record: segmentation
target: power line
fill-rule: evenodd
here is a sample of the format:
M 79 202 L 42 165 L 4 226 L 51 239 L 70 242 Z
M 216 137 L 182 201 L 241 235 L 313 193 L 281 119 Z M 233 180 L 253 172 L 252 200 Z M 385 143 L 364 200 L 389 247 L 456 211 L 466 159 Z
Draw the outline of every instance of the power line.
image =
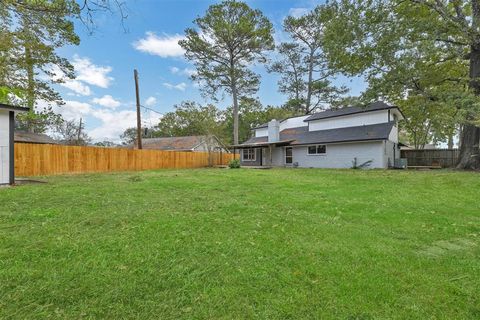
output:
M 164 114 L 151 108 L 141 105 L 140 105 L 141 107 L 148 110 L 163 116 Z

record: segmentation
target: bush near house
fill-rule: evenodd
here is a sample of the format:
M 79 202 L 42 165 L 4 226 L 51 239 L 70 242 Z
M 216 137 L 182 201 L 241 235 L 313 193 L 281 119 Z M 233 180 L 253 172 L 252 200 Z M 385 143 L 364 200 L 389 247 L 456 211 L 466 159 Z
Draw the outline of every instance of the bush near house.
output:
M 240 166 L 240 160 L 238 159 L 234 159 L 230 160 L 229 164 L 229 168 L 233 169 L 240 168 L 241 164 Z
M 404 171 L 287 169 L 251 170 L 189 169 L 51 177 L 46 184 L 0 189 L 0 319 L 66 318 L 218 319 L 478 319 L 480 315 L 480 206 L 478 200 L 479 174 L 442 171 L 420 172 Z

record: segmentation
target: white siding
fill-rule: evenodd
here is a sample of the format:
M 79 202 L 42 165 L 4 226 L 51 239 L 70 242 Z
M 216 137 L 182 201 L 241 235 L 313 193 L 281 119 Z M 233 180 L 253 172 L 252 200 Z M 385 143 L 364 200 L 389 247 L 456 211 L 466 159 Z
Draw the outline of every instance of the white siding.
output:
M 399 159 L 400 157 L 400 149 L 398 148 L 398 144 L 391 141 L 385 141 L 385 152 L 384 163 L 385 167 L 394 166 L 395 162 L 395 159 Z
M 5 184 L 9 183 L 9 170 L 10 166 L 9 161 L 9 112 L 0 110 L 0 184 Z
M 382 110 L 370 112 L 360 113 L 349 115 L 317 120 L 311 121 L 310 120 L 309 131 L 325 130 L 337 128 L 352 127 L 356 126 L 369 125 L 388 122 L 388 110 Z
M 398 143 L 398 125 L 394 125 L 389 135 L 389 141 L 393 142 L 394 143 Z
M 256 129 L 255 132 L 255 137 L 261 137 L 268 136 L 268 127 L 266 127 L 264 128 Z
M 292 118 L 290 118 L 285 120 L 280 123 L 280 131 L 291 128 L 302 127 L 308 126 L 308 123 L 303 121 L 310 116 L 309 115 L 305 115 L 307 116 L 303 116 Z
M 326 145 L 327 151 L 325 155 L 307 155 L 307 146 L 301 146 L 293 147 L 293 163 L 297 162 L 299 167 L 332 168 L 351 168 L 353 159 L 357 157 L 357 163 L 360 164 L 370 160 L 374 160 L 368 168 L 386 168 L 385 159 L 385 147 L 383 141 L 375 141 L 371 142 L 359 142 L 353 143 L 331 144 Z M 284 157 L 283 148 L 275 148 L 277 149 L 274 153 L 274 165 L 284 166 Z
M 273 153 L 273 157 L 272 161 L 273 161 L 272 165 L 275 166 L 281 166 L 285 165 L 285 159 L 284 152 L 284 148 L 280 147 L 276 148 L 274 148 Z
M 279 132 L 280 131 L 281 133 L 281 131 L 286 129 L 300 127 L 304 127 L 308 126 L 308 123 L 303 121 L 310 116 L 309 115 L 305 116 L 303 116 L 292 118 L 290 118 L 280 122 Z M 255 137 L 263 137 L 268 136 L 268 127 L 263 128 L 255 129 Z

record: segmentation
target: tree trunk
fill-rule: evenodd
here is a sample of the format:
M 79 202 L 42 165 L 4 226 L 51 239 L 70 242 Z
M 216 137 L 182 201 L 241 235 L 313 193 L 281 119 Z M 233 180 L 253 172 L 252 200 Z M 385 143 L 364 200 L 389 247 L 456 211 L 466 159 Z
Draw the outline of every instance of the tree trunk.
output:
M 34 65 L 30 48 L 25 47 L 25 59 L 27 75 L 27 105 L 30 110 L 29 112 L 34 113 L 35 99 L 35 92 Z M 28 120 L 28 131 L 32 133 L 34 132 L 34 126 L 32 122 Z
M 457 168 L 462 169 L 480 169 L 479 160 L 479 149 L 480 133 L 480 129 L 474 125 L 470 124 L 465 124 L 463 130 L 462 135 L 462 139 L 459 157 Z
M 314 54 L 313 50 L 311 50 L 309 58 L 309 64 L 308 77 L 307 90 L 306 109 L 306 114 L 311 114 L 309 113 L 313 110 L 310 110 L 311 104 L 312 91 L 313 83 L 313 58 Z
M 448 140 L 448 149 L 453 149 L 454 144 L 453 139 L 453 135 L 449 135 Z
M 463 127 L 461 138 L 461 144 L 458 163 L 457 166 L 458 169 L 480 169 L 479 142 L 480 144 L 480 128 L 470 123 L 466 123 Z M 480 95 L 480 44 L 471 45 L 470 60 L 470 81 L 469 85 L 476 95 Z M 473 120 L 473 115 L 469 115 L 466 120 L 469 121 Z
M 235 82 L 232 86 L 233 107 L 233 142 L 236 146 L 239 142 L 239 113 L 237 91 L 236 85 Z

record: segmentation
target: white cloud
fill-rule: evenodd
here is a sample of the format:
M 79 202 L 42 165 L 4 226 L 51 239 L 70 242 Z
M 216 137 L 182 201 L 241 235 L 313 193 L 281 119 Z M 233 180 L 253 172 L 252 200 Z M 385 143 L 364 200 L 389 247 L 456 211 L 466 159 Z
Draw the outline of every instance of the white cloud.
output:
M 63 80 L 65 81 L 64 83 L 60 83 L 60 85 L 71 90 L 77 94 L 79 95 L 86 96 L 90 96 L 91 92 L 90 87 L 81 82 L 77 80 Z
M 304 8 L 300 7 L 301 8 L 290 8 L 289 13 L 289 15 L 294 17 L 297 18 L 304 15 L 309 12 L 309 10 L 308 8 Z
M 182 91 L 185 91 L 187 84 L 183 82 L 176 85 L 169 83 L 166 82 L 162 84 L 169 89 L 174 89 Z
M 103 109 L 101 110 L 94 110 L 91 115 L 101 121 L 101 125 L 88 132 L 88 133 L 95 141 L 110 140 L 115 142 L 119 142 L 121 134 L 128 128 L 135 127 L 136 123 L 136 112 L 129 110 L 115 111 Z M 142 122 L 156 124 L 160 121 L 161 116 L 152 112 L 149 112 L 142 114 Z
M 157 99 L 155 97 L 152 96 L 148 97 L 145 101 L 145 105 L 148 106 L 153 106 L 157 103 Z
M 194 69 L 189 68 L 185 68 L 183 71 L 183 75 L 184 74 L 188 76 L 191 76 L 195 74 L 196 74 L 196 70 Z
M 180 69 L 176 67 L 170 67 L 170 70 L 172 74 L 182 75 L 191 76 L 195 74 L 196 72 L 196 70 L 191 68 Z
M 82 117 L 88 128 L 91 121 L 95 120 L 101 122 L 94 129 L 87 129 L 87 134 L 96 141 L 111 140 L 109 141 L 120 142 L 120 136 L 126 128 L 135 127 L 136 123 L 136 112 L 133 107 L 132 110 L 124 110 L 118 111 L 108 108 L 96 108 L 87 103 L 71 100 L 67 100 L 63 106 L 54 106 L 53 108 L 55 112 L 61 114 L 64 119 L 77 121 Z M 142 115 L 142 122 L 145 123 L 157 124 L 162 116 L 152 112 L 144 112 Z
M 163 58 L 172 57 L 179 57 L 184 55 L 184 51 L 178 43 L 178 41 L 184 39 L 184 36 L 177 34 L 173 35 L 163 34 L 163 36 L 158 36 L 152 32 L 147 32 L 146 37 L 134 42 L 133 47 L 138 50 L 152 55 L 156 55 Z
M 93 85 L 103 88 L 109 88 L 110 82 L 114 80 L 114 78 L 110 77 L 109 74 L 112 70 L 112 67 L 108 66 L 100 66 L 93 64 L 89 58 L 82 58 L 77 55 L 74 55 L 72 63 L 75 69 L 77 75 L 76 79 L 87 83 Z
M 53 110 L 57 113 L 61 114 L 64 119 L 69 120 L 77 120 L 86 116 L 90 114 L 93 110 L 91 105 L 87 103 L 80 102 L 78 101 L 66 100 L 64 105 L 58 106 L 53 106 Z
M 180 71 L 180 69 L 176 67 L 170 67 L 170 70 L 172 74 L 178 74 Z
M 54 65 L 53 65 L 50 71 L 52 75 L 51 76 L 51 80 L 58 82 L 59 81 L 63 81 L 58 84 L 70 90 L 71 90 L 77 94 L 78 95 L 87 96 L 91 95 L 91 92 L 90 87 L 79 81 L 75 79 L 71 79 L 67 78 L 63 72 L 58 66 Z
M 91 101 L 94 103 L 108 108 L 114 109 L 121 105 L 120 101 L 115 100 L 111 95 L 104 95 L 103 97 L 99 98 L 95 98 Z

